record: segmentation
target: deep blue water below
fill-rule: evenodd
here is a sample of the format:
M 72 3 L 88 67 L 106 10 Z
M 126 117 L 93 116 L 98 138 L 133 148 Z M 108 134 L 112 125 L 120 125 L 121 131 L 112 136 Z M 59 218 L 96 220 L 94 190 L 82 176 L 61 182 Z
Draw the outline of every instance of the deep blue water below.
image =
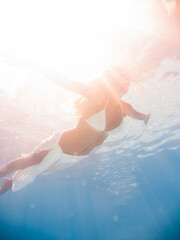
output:
M 58 172 L 45 176 L 38 177 L 35 183 L 16 193 L 9 192 L 0 198 L 0 231 L 2 240 L 17 239 L 53 239 L 71 239 L 76 240 L 95 239 L 113 240 L 117 239 L 140 240 L 153 240 L 180 239 L 180 188 L 180 176 L 179 172 L 180 166 L 179 158 L 180 154 L 179 150 L 172 151 L 166 150 L 144 160 L 138 161 L 138 169 L 135 173 L 136 180 L 139 184 L 128 199 L 123 204 L 121 194 L 116 195 L 103 190 L 102 182 L 93 180 L 94 170 L 88 159 L 62 172 Z

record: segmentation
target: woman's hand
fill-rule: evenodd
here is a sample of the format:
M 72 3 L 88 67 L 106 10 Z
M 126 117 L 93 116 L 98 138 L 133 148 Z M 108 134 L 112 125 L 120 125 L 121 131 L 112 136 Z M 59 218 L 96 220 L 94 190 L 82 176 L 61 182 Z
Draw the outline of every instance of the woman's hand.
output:
M 147 125 L 149 121 L 151 115 L 150 111 L 147 115 L 145 115 L 144 119 L 144 123 Z

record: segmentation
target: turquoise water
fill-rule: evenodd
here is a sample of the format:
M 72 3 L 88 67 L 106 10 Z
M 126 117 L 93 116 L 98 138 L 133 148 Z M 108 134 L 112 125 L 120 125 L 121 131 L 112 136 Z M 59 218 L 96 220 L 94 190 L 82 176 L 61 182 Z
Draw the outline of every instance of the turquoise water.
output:
M 38 176 L 34 182 L 18 192 L 9 192 L 0 197 L 0 227 L 1 239 L 53 239 L 79 239 L 94 239 L 113 240 L 118 239 L 141 240 L 180 239 L 180 212 L 179 208 L 180 196 L 180 177 L 179 173 L 180 165 L 179 159 L 180 155 L 180 110 L 179 84 L 180 76 L 180 60 L 172 58 L 163 60 L 155 76 L 141 83 L 143 93 L 135 92 L 133 86 L 130 90 L 125 99 L 140 111 L 146 112 L 151 111 L 152 116 L 147 127 L 140 121 L 126 118 L 121 129 L 110 135 L 103 145 L 93 150 L 85 159 L 68 169 L 43 176 Z M 61 126 L 66 127 L 70 126 L 74 122 L 71 111 L 67 112 L 60 107 L 55 111 L 46 116 L 46 111 L 50 105 L 43 112 L 37 111 L 28 115 L 28 100 L 21 102 L 22 96 L 14 102 L 10 97 L 1 91 L 1 109 L 4 119 L 1 120 L 1 165 L 24 152 L 30 151 L 36 144 Z M 12 120 L 7 122 L 5 117 Z
M 143 82 L 139 71 L 139 86 L 132 84 L 129 91 L 124 100 L 130 103 L 138 110 L 146 113 L 151 112 L 151 118 L 147 126 L 142 122 L 128 118 L 124 120 L 123 125 L 114 132 L 105 140 L 104 144 L 95 149 L 86 157 L 72 167 L 61 171 L 57 171 L 47 175 L 38 176 L 32 184 L 17 192 L 10 191 L 0 197 L 0 240 L 12 240 L 16 239 L 23 240 L 39 239 L 46 240 L 167 240 L 180 240 L 180 234 L 180 160 L 180 75 L 179 44 L 178 35 L 171 39 L 170 33 L 164 42 L 160 33 L 153 35 L 146 47 L 142 46 L 137 50 L 139 59 L 144 56 L 148 75 Z M 0 78 L 12 82 L 20 77 L 26 80 L 24 86 L 19 87 L 15 96 L 1 89 L 0 94 L 0 166 L 18 157 L 23 153 L 28 153 L 40 142 L 57 130 L 63 130 L 75 126 L 78 118 L 72 111 L 72 102 L 76 96 L 55 86 L 37 72 L 30 68 L 9 63 L 0 57 Z M 149 62 L 148 53 L 154 57 L 156 63 Z M 153 75 L 149 73 L 152 69 L 156 69 Z M 155 48 L 151 47 L 155 41 Z
M 134 173 L 134 177 L 138 183 L 137 187 L 132 186 L 129 190 L 123 188 L 122 192 L 126 191 L 126 196 L 120 193 L 117 195 L 106 191 L 108 183 L 94 180 L 95 164 L 87 161 L 80 165 L 75 166 L 70 170 L 54 174 L 44 177 L 39 177 L 34 184 L 19 192 L 15 193 L 10 192 L 1 198 L 1 233 L 2 239 L 179 239 L 179 202 L 180 198 L 179 183 L 180 179 L 179 174 L 179 151 L 169 151 L 167 150 L 151 158 L 147 158 L 145 162 L 138 162 L 135 166 L 139 169 Z M 121 186 L 127 186 L 126 178 L 121 180 Z M 66 178 L 68 173 L 71 178 Z M 122 172 L 121 168 L 116 171 Z

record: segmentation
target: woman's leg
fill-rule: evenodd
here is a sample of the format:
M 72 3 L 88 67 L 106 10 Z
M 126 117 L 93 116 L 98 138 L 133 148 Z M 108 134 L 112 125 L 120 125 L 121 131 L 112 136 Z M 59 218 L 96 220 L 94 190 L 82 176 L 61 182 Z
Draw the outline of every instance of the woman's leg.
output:
M 7 191 L 11 189 L 12 187 L 12 179 L 10 178 L 6 178 L 3 180 L 2 187 L 0 189 L 0 195 L 5 193 Z
M 28 154 L 23 157 L 21 157 L 12 161 L 8 163 L 0 169 L 0 178 L 5 176 L 9 174 L 18 170 L 24 169 L 33 165 L 39 164 L 44 158 L 48 153 L 48 150 L 44 150 L 46 151 L 41 151 L 37 153 L 35 152 Z

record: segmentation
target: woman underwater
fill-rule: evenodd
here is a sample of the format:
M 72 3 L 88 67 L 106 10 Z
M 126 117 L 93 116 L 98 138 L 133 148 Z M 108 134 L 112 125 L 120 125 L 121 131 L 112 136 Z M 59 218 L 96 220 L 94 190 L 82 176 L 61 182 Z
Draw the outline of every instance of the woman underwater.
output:
M 145 114 L 137 111 L 128 103 L 124 102 L 121 98 L 128 91 L 129 85 L 129 76 L 125 75 L 123 76 L 120 68 L 116 67 L 106 71 L 98 78 L 87 84 L 85 84 L 68 80 L 62 81 L 58 75 L 53 75 L 49 72 L 44 74 L 50 79 L 61 86 L 82 96 L 76 102 L 76 107 L 80 114 L 80 119 L 76 127 L 61 132 L 59 131 L 55 133 L 50 137 L 41 143 L 30 153 L 12 161 L 0 168 L 0 177 L 3 177 L 11 173 L 16 172 L 11 178 L 5 178 L 0 189 L 0 194 L 4 193 L 8 190 L 12 188 L 13 192 L 19 190 L 34 180 L 37 175 L 41 174 L 45 174 L 54 170 L 67 168 L 67 167 L 71 166 L 94 148 L 104 142 L 108 135 L 108 132 L 118 127 L 121 123 L 124 117 L 128 116 L 135 119 L 142 120 L 147 124 L 151 114 Z

